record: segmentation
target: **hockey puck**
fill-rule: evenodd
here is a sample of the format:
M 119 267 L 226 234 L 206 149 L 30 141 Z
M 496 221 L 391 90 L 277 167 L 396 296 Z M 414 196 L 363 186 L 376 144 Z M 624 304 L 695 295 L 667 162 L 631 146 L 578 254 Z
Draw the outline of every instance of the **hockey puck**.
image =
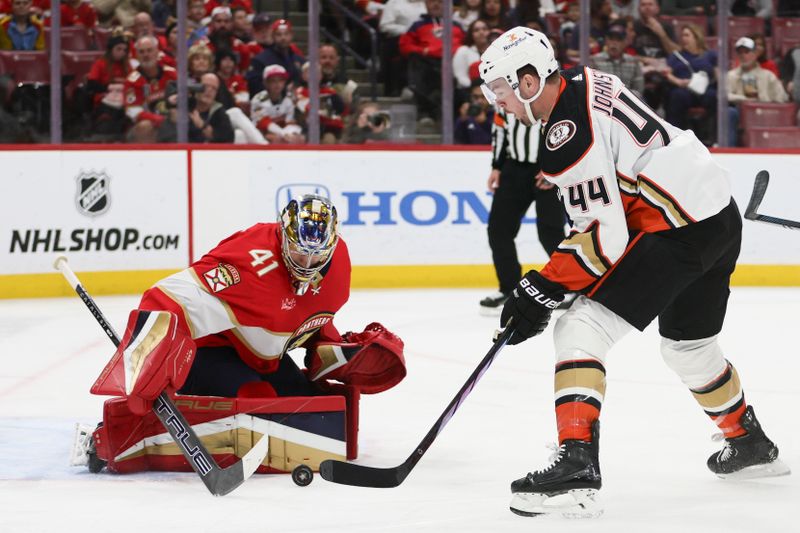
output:
M 301 464 L 294 468 L 292 472 L 292 479 L 295 484 L 302 487 L 308 486 L 313 480 L 314 476 L 312 469 L 305 464 Z

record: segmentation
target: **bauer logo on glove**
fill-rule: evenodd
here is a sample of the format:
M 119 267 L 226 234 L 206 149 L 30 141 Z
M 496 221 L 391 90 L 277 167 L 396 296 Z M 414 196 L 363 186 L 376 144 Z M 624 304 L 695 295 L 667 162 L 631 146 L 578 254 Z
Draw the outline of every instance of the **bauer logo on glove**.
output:
M 562 300 L 556 300 L 549 298 L 540 292 L 537 288 L 533 286 L 527 278 L 523 278 L 520 282 L 519 285 L 529 296 L 542 305 L 551 309 L 556 309 Z M 514 291 L 516 297 L 517 288 Z
M 539 272 L 532 270 L 525 275 L 513 291 L 504 305 L 501 316 L 501 327 L 513 319 L 514 333 L 508 343 L 514 345 L 543 332 L 546 328 L 553 310 L 563 301 L 565 291 L 564 287 L 543 277 Z

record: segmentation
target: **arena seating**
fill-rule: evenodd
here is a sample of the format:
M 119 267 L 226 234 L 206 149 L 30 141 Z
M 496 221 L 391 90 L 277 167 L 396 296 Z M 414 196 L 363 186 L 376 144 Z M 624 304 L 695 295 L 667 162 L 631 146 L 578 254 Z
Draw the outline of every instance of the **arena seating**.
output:
M 109 38 L 112 30 L 107 28 L 97 27 L 94 30 L 94 34 L 96 46 L 97 50 L 105 50 Z
M 757 17 L 728 17 L 728 39 L 734 42 L 741 37 L 758 33 L 765 34 L 765 23 L 764 19 Z
M 101 51 L 63 51 L 61 55 L 62 67 L 62 74 L 67 80 L 66 91 L 69 98 L 75 89 L 86 82 L 86 77 L 95 61 L 105 54 Z
M 751 128 L 744 132 L 743 137 L 745 147 L 754 148 L 763 148 L 796 149 L 800 148 L 800 128 L 796 127 L 762 127 L 760 128 Z
M 703 15 L 678 15 L 670 16 L 662 15 L 660 18 L 665 22 L 671 23 L 675 32 L 676 38 L 679 38 L 680 29 L 683 25 L 690 24 L 694 24 L 700 27 L 707 36 L 709 33 L 709 18 Z
M 781 47 L 784 40 L 788 39 L 800 41 L 800 18 L 772 18 L 772 32 L 774 48 L 781 51 Z
M 740 127 L 744 130 L 748 130 L 753 128 L 774 127 L 791 127 L 796 125 L 797 104 L 793 103 L 772 103 L 750 102 L 742 102 L 740 105 Z
M 50 80 L 50 65 L 48 59 L 47 52 L 41 51 L 0 51 L 0 73 L 4 73 L 9 74 L 17 85 L 34 84 L 48 84 Z
M 61 50 L 69 50 L 82 51 L 94 49 L 94 43 L 86 28 L 82 26 L 61 27 Z M 45 35 L 46 49 L 50 49 L 51 30 L 48 26 L 45 30 Z

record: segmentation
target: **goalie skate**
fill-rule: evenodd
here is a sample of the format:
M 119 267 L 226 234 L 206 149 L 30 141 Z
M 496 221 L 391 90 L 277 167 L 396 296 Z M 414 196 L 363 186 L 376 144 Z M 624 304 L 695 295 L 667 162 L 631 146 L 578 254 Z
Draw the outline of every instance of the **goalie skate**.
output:
M 531 517 L 546 514 L 557 514 L 567 518 L 594 518 L 600 516 L 603 510 L 596 500 L 597 493 L 602 485 L 598 454 L 599 442 L 599 424 L 596 420 L 592 427 L 591 441 L 566 439 L 556 450 L 555 456 L 551 458 L 552 464 L 543 470 L 539 470 L 511 483 L 512 498 L 509 509 L 515 514 Z
M 96 451 L 93 435 L 96 428 L 85 424 L 76 423 L 73 445 L 70 460 L 70 466 L 87 466 L 90 472 L 97 473 L 101 471 L 106 465 L 106 461 L 98 458 Z

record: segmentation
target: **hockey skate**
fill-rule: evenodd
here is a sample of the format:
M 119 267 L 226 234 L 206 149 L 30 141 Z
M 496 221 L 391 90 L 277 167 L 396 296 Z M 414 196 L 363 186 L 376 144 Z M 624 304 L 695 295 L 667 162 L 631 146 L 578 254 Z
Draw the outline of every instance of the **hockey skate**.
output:
M 566 440 L 556 451 L 552 464 L 545 469 L 530 473 L 525 477 L 512 482 L 511 489 L 513 495 L 509 510 L 516 514 L 529 517 L 548 514 L 557 514 L 567 518 L 594 518 L 600 516 L 604 510 L 596 501 L 596 495 L 601 486 L 601 477 L 598 452 L 599 438 L 599 422 L 594 422 L 592 429 L 592 441 Z
M 479 313 L 484 316 L 499 316 L 509 295 L 498 291 L 486 297 L 481 300 L 480 303 Z
M 70 466 L 87 466 L 90 472 L 95 473 L 99 473 L 105 466 L 107 462 L 97 457 L 93 434 L 96 429 L 89 425 L 77 423 L 76 428 L 70 462 Z
M 746 430 L 747 434 L 737 437 L 725 439 L 725 444 L 722 450 L 711 455 L 707 462 L 708 468 L 719 477 L 725 479 L 746 479 L 787 475 L 791 473 L 789 467 L 778 459 L 779 450 L 771 440 L 767 438 L 755 416 L 752 406 L 748 406 L 742 415 L 740 421 L 741 426 Z

